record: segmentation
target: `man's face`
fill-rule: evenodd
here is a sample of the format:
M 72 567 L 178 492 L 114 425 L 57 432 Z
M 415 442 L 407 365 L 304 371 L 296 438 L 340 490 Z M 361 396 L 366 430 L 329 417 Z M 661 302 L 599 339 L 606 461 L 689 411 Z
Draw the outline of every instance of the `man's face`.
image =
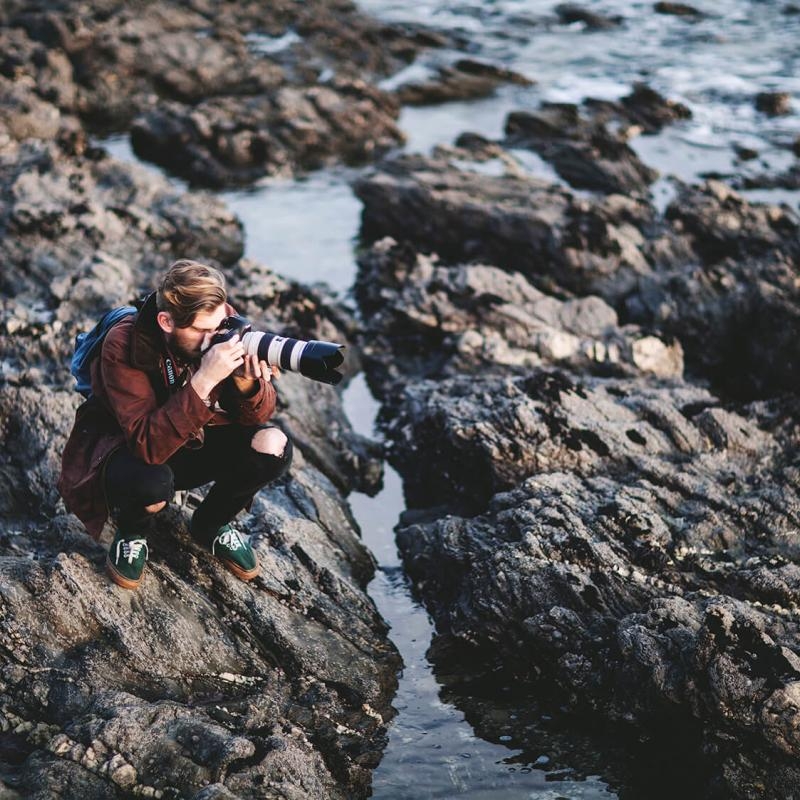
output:
M 172 324 L 170 330 L 166 330 L 162 324 L 169 349 L 178 356 L 189 361 L 195 362 L 200 360 L 205 344 L 218 329 L 222 321 L 227 316 L 224 303 L 211 311 L 207 312 L 198 312 L 192 324 L 187 327 L 180 328 Z

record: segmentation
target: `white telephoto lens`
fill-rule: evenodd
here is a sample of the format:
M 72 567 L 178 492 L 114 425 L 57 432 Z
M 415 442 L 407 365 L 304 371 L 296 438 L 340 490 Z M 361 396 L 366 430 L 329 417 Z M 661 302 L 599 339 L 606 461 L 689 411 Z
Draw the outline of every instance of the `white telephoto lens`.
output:
M 300 371 L 300 361 L 307 344 L 307 343 L 299 340 L 295 340 L 295 344 L 291 352 L 290 359 L 290 370 L 295 371 Z
M 287 340 L 283 337 L 278 336 L 274 336 L 269 345 L 267 357 L 267 363 L 274 366 L 280 366 L 280 358 L 283 346 Z
M 247 332 L 242 338 L 242 343 L 245 349 L 247 355 L 254 356 L 258 356 L 258 346 L 260 341 L 264 334 L 260 332 Z

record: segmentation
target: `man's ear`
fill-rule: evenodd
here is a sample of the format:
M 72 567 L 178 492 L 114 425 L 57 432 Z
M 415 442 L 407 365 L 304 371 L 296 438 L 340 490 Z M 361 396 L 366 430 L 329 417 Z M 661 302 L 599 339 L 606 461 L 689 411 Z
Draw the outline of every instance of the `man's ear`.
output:
M 175 328 L 175 324 L 171 316 L 168 312 L 161 311 L 157 313 L 157 321 L 160 328 L 166 333 L 172 333 Z

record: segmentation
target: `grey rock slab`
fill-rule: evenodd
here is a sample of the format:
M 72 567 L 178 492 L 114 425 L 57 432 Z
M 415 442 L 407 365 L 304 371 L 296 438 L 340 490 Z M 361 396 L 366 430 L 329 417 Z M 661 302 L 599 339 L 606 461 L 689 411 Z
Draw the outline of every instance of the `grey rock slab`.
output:
M 237 580 L 188 539 L 186 515 L 180 508 L 160 516 L 145 579 L 136 594 L 117 589 L 103 573 L 104 548 L 79 552 L 62 551 L 63 517 L 58 517 L 27 540 L 38 560 L 12 555 L 1 557 L 4 650 L 0 710 L 35 754 L 49 751 L 129 789 L 151 787 L 187 796 L 207 782 L 228 780 L 238 796 L 258 796 L 266 780 L 306 787 L 310 796 L 361 796 L 370 779 L 362 763 L 373 765 L 378 760 L 399 658 L 385 639 L 386 626 L 360 588 L 371 572 L 371 559 L 331 496 L 333 487 L 301 463 L 293 478 L 309 495 L 318 513 L 309 519 L 301 506 L 279 497 L 290 489 L 274 486 L 242 524 L 253 534 L 263 574 L 249 585 Z M 18 786 L 35 785 L 41 778 L 30 756 Z M 291 734 L 284 748 L 271 740 L 285 733 Z M 91 773 L 78 784 L 91 793 Z M 349 536 L 353 543 L 346 552 L 341 542 Z M 328 526 L 340 528 L 333 539 Z
M 800 675 L 796 641 L 798 626 L 795 574 L 797 549 L 792 541 L 800 497 L 775 466 L 752 475 L 753 461 L 722 452 L 702 455 L 684 463 L 669 463 L 662 457 L 641 460 L 632 471 L 611 467 L 587 477 L 571 472 L 538 473 L 492 499 L 487 512 L 470 518 L 455 515 L 399 528 L 398 539 L 406 564 L 435 618 L 438 631 L 461 642 L 476 663 L 490 652 L 522 677 L 532 671 L 557 683 L 576 710 L 591 708 L 609 718 L 648 730 L 652 724 L 701 732 L 705 754 L 731 797 L 756 797 L 755 785 L 776 796 L 798 780 L 797 680 Z M 724 744 L 731 736 L 748 746 L 732 751 Z M 771 496 L 774 483 L 784 487 L 779 499 Z M 788 579 L 777 593 L 781 573 Z M 743 510 L 761 508 L 753 517 Z
M 465 149 L 459 159 L 441 154 L 439 158 L 406 157 L 394 160 L 356 182 L 355 191 L 364 203 L 362 234 L 370 241 L 390 236 L 423 252 L 435 252 L 445 264 L 478 261 L 521 273 L 544 292 L 559 295 L 598 295 L 623 318 L 681 342 L 689 367 L 738 397 L 753 398 L 791 389 L 796 382 L 796 261 L 800 252 L 800 220 L 790 208 L 751 203 L 723 183 L 711 181 L 699 187 L 683 186 L 662 217 L 649 202 L 614 194 L 601 199 L 581 198 L 559 186 L 517 173 L 486 175 L 464 163 Z
M 520 371 L 547 364 L 560 364 L 591 372 L 625 374 L 645 373 L 661 377 L 680 377 L 684 355 L 677 341 L 664 341 L 633 326 L 620 326 L 616 312 L 601 297 L 593 296 L 561 300 L 540 291 L 521 274 L 482 264 L 443 265 L 435 255 L 424 255 L 387 237 L 360 255 L 356 291 L 365 320 L 364 351 L 370 362 L 371 382 L 383 392 L 390 391 L 388 384 L 409 374 L 442 377 L 502 368 Z

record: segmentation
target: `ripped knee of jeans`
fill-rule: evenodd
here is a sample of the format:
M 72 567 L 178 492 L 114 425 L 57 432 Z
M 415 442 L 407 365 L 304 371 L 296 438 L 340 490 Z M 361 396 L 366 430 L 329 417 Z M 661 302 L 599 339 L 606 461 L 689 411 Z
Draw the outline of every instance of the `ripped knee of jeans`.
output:
M 253 436 L 251 440 L 251 446 L 255 451 L 260 453 L 274 456 L 279 458 L 284 455 L 288 441 L 287 436 L 277 427 L 259 429 Z

